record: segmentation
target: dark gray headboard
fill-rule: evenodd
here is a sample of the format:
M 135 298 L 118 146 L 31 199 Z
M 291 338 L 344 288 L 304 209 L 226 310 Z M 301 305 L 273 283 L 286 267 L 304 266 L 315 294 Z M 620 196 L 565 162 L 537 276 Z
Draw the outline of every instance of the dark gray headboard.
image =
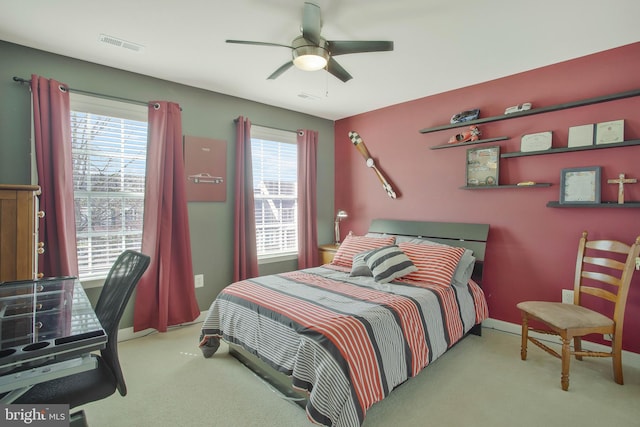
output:
M 489 229 L 489 224 L 459 223 L 414 221 L 379 219 L 374 219 L 371 224 L 368 231 L 374 233 L 384 233 L 389 234 L 420 237 L 458 247 L 464 247 L 473 250 L 475 258 L 479 261 L 484 261 L 486 245 Z
M 462 223 L 440 222 L 414 221 L 379 219 L 374 219 L 370 225 L 368 232 L 420 237 L 441 243 L 447 244 L 451 246 L 467 248 L 473 250 L 476 261 L 474 272 L 472 277 L 476 282 L 481 283 L 482 279 L 486 246 L 489 230 L 489 224 Z

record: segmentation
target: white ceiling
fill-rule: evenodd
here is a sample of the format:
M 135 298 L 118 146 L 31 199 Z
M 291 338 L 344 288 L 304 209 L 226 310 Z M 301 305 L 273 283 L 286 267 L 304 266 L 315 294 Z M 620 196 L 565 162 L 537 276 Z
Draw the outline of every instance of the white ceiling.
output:
M 112 0 L 105 2 L 81 0 L 0 0 L 0 39 L 63 55 L 334 120 L 601 51 L 640 40 L 640 0 L 620 0 L 313 0 L 322 9 L 322 36 L 328 40 L 390 40 L 395 42 L 395 51 L 344 55 L 335 58 L 354 78 L 345 84 L 323 70 L 308 73 L 292 67 L 276 80 L 267 80 L 268 76 L 291 57 L 287 48 L 226 44 L 226 38 L 288 44 L 299 34 L 304 0 Z M 99 42 L 101 33 L 144 46 L 140 53 Z

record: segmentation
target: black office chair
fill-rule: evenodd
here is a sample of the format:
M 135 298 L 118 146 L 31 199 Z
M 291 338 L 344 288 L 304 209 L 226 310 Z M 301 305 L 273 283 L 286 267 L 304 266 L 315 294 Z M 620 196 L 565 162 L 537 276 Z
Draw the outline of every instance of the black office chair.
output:
M 149 265 L 150 257 L 141 253 L 126 249 L 116 260 L 107 277 L 95 308 L 95 312 L 108 337 L 105 349 L 101 350 L 100 355 L 92 355 L 97 360 L 97 368 L 35 385 L 12 403 L 19 404 L 68 404 L 72 408 L 111 396 L 117 389 L 123 397 L 127 392 L 126 385 L 119 361 L 117 347 L 118 342 L 117 337 L 119 323 L 130 297 L 140 278 Z

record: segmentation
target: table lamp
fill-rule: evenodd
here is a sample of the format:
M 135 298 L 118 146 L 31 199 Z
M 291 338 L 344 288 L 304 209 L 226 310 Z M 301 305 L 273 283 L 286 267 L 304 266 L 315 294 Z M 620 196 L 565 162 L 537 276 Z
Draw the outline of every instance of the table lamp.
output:
M 338 210 L 336 215 L 335 222 L 335 243 L 337 246 L 340 242 L 340 233 L 339 224 L 341 220 L 348 217 L 348 215 L 346 211 L 342 210 Z

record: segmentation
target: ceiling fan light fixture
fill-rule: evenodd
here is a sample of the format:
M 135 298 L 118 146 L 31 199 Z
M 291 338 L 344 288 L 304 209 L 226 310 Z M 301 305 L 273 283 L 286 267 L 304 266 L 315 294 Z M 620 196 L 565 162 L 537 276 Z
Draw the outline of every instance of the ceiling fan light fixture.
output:
M 306 40 L 302 37 L 298 37 L 293 42 L 293 62 L 296 67 L 302 70 L 309 71 L 315 71 L 325 68 L 329 59 L 329 53 L 324 46 L 326 41 L 322 40 L 319 46 L 317 46 Z
M 301 70 L 310 71 L 314 71 L 322 69 L 327 65 L 327 60 L 323 56 L 315 55 L 302 55 L 297 57 L 293 61 L 295 66 Z

